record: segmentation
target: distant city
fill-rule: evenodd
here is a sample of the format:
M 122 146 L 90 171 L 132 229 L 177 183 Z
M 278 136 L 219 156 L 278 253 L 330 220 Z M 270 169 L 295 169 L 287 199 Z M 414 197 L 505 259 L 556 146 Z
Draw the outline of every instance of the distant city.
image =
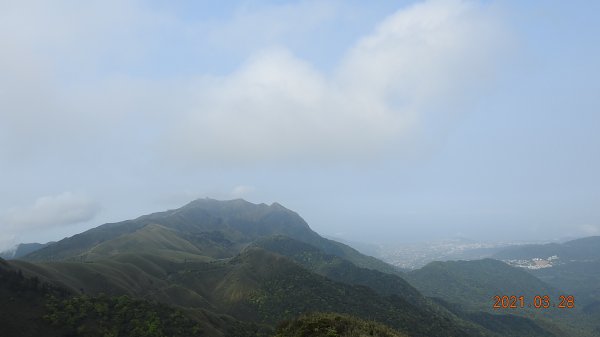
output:
M 420 268 L 433 261 L 474 260 L 493 257 L 497 253 L 509 247 L 530 244 L 541 244 L 559 241 L 545 241 L 525 242 L 521 241 L 503 242 L 480 242 L 473 240 L 461 238 L 437 241 L 402 245 L 380 245 L 375 248 L 369 246 L 368 252 L 363 248 L 367 245 L 360 245 L 350 242 L 348 242 L 356 248 L 381 259 L 391 264 L 404 269 L 411 270 Z M 506 263 L 512 266 L 529 269 L 539 269 L 552 267 L 560 261 L 558 256 L 541 256 L 530 259 L 501 259 Z

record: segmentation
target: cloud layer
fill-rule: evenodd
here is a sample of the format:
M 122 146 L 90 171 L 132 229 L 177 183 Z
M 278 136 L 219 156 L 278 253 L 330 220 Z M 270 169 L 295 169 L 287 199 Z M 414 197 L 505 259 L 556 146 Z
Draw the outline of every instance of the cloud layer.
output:
M 416 133 L 424 119 L 444 119 L 461 108 L 455 103 L 488 80 L 489 71 L 498 61 L 497 54 L 502 51 L 505 32 L 493 8 L 470 1 L 442 0 L 425 2 L 403 9 L 390 16 L 348 50 L 331 71 L 325 73 L 278 42 L 294 32 L 293 16 L 317 13 L 314 25 L 334 15 L 332 7 L 309 2 L 298 5 L 302 10 L 297 14 L 287 6 L 253 15 L 242 11 L 220 30 L 200 24 L 195 25 L 168 14 L 138 7 L 134 2 L 116 2 L 109 5 L 71 6 L 57 3 L 45 12 L 43 4 L 5 7 L 1 40 L 6 47 L 0 59 L 0 69 L 5 75 L 0 83 L 4 98 L 0 103 L 0 158 L 55 153 L 60 156 L 85 153 L 91 148 L 112 156 L 118 143 L 123 151 L 148 151 L 180 162 L 242 164 L 294 158 L 301 161 L 320 161 L 326 159 L 345 159 L 394 151 Z M 208 44 L 223 41 L 234 46 L 249 38 L 240 31 L 272 12 L 290 19 L 273 38 L 264 40 L 246 61 L 228 75 L 212 76 L 192 73 L 187 76 L 164 80 L 145 78 L 142 65 L 159 67 L 162 62 L 176 62 L 162 57 L 150 35 L 165 44 L 176 37 L 194 39 L 206 32 Z M 262 49 L 268 42 L 276 45 Z M 63 17 L 76 17 L 73 22 Z M 191 40 L 179 44 L 192 44 Z
M 1 229 L 8 235 L 46 231 L 96 218 L 97 204 L 84 196 L 71 193 L 42 197 L 26 208 L 17 203 L 60 191 L 79 190 L 101 198 L 103 205 L 132 209 L 131 204 L 157 194 L 173 195 L 172 205 L 197 196 L 251 197 L 261 195 L 265 182 L 286 186 L 291 179 L 276 176 L 279 165 L 320 167 L 323 162 L 341 166 L 374 158 L 401 158 L 401 152 L 419 142 L 423 132 L 461 113 L 463 100 L 472 99 L 493 74 L 506 46 L 507 32 L 498 9 L 486 2 L 459 0 L 433 0 L 402 8 L 377 24 L 359 27 L 360 36 L 339 33 L 340 14 L 360 17 L 367 6 L 344 2 L 303 1 L 244 7 L 224 15 L 208 10 L 182 14 L 148 2 L 117 0 L 85 2 L 32 0 L 0 3 L 0 169 L 0 184 L 11 192 L 0 198 Z M 298 177 L 294 183 L 305 186 L 310 177 Z M 224 190 L 232 181 L 247 184 Z M 280 195 L 266 197 L 280 200 Z M 324 184 L 316 179 L 312 185 Z
M 371 35 L 365 37 L 348 51 L 332 74 L 324 74 L 283 48 L 273 48 L 258 52 L 236 71 L 228 76 L 199 79 L 192 89 L 192 103 L 169 135 L 174 147 L 181 156 L 208 160 L 242 162 L 289 158 L 304 160 L 361 156 L 391 149 L 398 145 L 418 127 L 421 117 L 427 114 L 451 114 L 456 112 L 456 102 L 489 79 L 489 70 L 498 60 L 495 56 L 502 48 L 504 34 L 496 19 L 488 9 L 470 2 L 458 1 L 430 1 L 399 11 L 380 24 Z
M 11 232 L 29 230 L 42 230 L 46 228 L 65 226 L 87 221 L 93 219 L 99 210 L 99 206 L 91 199 L 81 195 L 77 195 L 70 192 L 66 192 L 56 195 L 46 196 L 38 198 L 31 206 L 12 209 L 8 211 L 0 217 L 0 223 L 7 225 Z

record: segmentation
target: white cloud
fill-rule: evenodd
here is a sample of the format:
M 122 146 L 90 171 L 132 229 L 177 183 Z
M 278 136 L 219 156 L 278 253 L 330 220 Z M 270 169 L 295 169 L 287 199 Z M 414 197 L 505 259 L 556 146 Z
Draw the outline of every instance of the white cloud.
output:
M 104 130 L 125 119 L 123 115 L 131 113 L 131 106 L 138 106 L 145 100 L 137 94 L 149 84 L 139 82 L 127 93 L 113 89 L 114 83 L 106 83 L 111 69 L 130 66 L 139 61 L 140 56 L 149 50 L 152 32 L 166 20 L 134 5 L 133 1 L 90 1 L 84 5 L 66 1 L 35 1 L 0 2 L 0 44 L 2 48 L 0 55 L 0 148 L 0 159 L 45 154 L 50 151 L 64 155 L 80 144 L 88 144 L 95 138 L 106 137 Z
M 457 101 L 473 92 L 490 73 L 497 60 L 494 54 L 502 48 L 503 32 L 493 13 L 487 7 L 464 1 L 430 1 L 401 10 L 387 19 L 377 27 L 374 33 L 362 39 L 347 53 L 333 75 L 322 74 L 309 64 L 283 48 L 273 48 L 257 53 L 237 71 L 228 76 L 199 79 L 192 88 L 193 97 L 187 111 L 171 131 L 172 150 L 184 158 L 208 162 L 251 162 L 295 158 L 299 160 L 363 156 L 395 148 L 418 127 L 420 119 L 429 114 L 445 119 L 445 115 L 455 113 Z
M 592 236 L 596 235 L 600 235 L 600 226 L 596 225 L 589 224 L 585 224 L 580 226 L 580 231 L 585 235 Z
M 61 157 L 97 153 L 93 158 L 133 160 L 129 153 L 143 153 L 152 156 L 159 152 L 181 163 L 229 165 L 285 160 L 312 162 L 357 158 L 395 151 L 427 121 L 444 120 L 459 109 L 456 102 L 472 94 L 498 60 L 495 53 L 503 49 L 503 28 L 490 6 L 459 0 L 427 1 L 401 10 L 381 23 L 374 31 L 351 47 L 334 70 L 324 73 L 283 46 L 269 47 L 255 53 L 233 73 L 219 77 L 201 76 L 193 73 L 176 79 L 154 80 L 134 75 L 139 62 L 178 62 L 157 57 L 146 59 L 160 49 L 153 38 L 165 43 L 179 36 L 185 45 L 205 33 L 226 44 L 238 44 L 242 41 L 261 41 L 242 48 L 246 50 L 284 41 L 286 36 L 305 35 L 335 15 L 336 6 L 309 1 L 293 5 L 238 10 L 230 23 L 208 24 L 189 22 L 131 1 L 94 2 L 88 5 L 74 5 L 70 3 L 19 2 L 0 10 L 0 38 L 3 48 L 0 60 L 0 147 L 0 160 L 28 155 Z M 310 28 L 300 29 L 306 18 L 311 18 Z M 266 32 L 273 23 L 275 27 L 270 38 Z M 209 42 L 200 40 L 200 46 L 206 47 Z M 250 29 L 258 21 L 261 26 Z
M 7 227 L 8 231 L 20 231 L 65 226 L 87 221 L 93 219 L 99 210 L 99 206 L 91 199 L 81 195 L 77 195 L 70 192 L 66 192 L 56 195 L 40 197 L 31 206 L 19 208 L 14 208 L 6 212 L 0 218 L 0 223 Z
M 16 236 L 12 234 L 0 233 L 0 252 L 3 252 L 14 251 L 18 243 L 17 240 Z
M 231 197 L 236 198 L 245 198 L 247 197 L 255 191 L 255 189 L 253 186 L 243 185 L 238 185 L 233 188 L 231 192 Z

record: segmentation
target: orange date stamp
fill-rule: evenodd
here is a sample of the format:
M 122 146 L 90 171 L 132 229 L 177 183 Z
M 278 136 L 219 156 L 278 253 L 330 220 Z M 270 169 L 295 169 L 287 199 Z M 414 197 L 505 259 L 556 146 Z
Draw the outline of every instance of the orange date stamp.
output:
M 572 295 L 561 295 L 554 299 L 548 295 L 537 295 L 528 300 L 525 296 L 509 295 L 499 296 L 497 295 L 493 297 L 493 309 L 497 310 L 500 309 L 516 309 L 523 308 L 546 309 L 556 308 L 561 309 L 571 309 L 575 308 L 575 297 Z

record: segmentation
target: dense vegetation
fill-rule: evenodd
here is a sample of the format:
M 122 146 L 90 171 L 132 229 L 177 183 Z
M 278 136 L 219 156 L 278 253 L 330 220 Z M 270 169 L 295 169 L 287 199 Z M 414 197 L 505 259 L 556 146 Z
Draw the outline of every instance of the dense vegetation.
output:
M 535 258 L 547 258 L 554 255 L 559 259 L 553 260 L 553 267 L 527 271 L 544 282 L 562 290 L 565 294 L 574 296 L 581 313 L 576 319 L 579 325 L 589 325 L 596 335 L 600 335 L 600 236 L 593 236 L 565 242 L 561 244 L 557 243 L 511 247 L 496 254 L 496 258 L 505 259 L 525 260 Z
M 158 302 L 131 298 L 127 296 L 111 296 L 101 295 L 97 296 L 75 295 L 66 289 L 42 281 L 37 277 L 25 277 L 21 270 L 12 268 L 8 263 L 0 259 L 0 327 L 2 327 L 2 336 L 124 336 L 242 336 L 266 336 L 270 330 L 248 323 L 241 322 L 229 317 L 199 310 L 185 311 Z
M 435 301 L 458 316 L 466 320 L 476 323 L 481 326 L 502 336 L 537 337 L 563 336 L 562 330 L 551 331 L 552 327 L 547 328 L 539 325 L 539 322 L 519 316 L 514 315 L 513 312 L 502 312 L 490 313 L 486 312 L 469 310 L 460 304 L 450 303 L 436 297 Z
M 258 247 L 290 258 L 309 270 L 333 280 L 349 284 L 366 286 L 383 295 L 398 295 L 414 303 L 422 304 L 424 300 L 423 296 L 412 286 L 398 275 L 385 273 L 371 269 L 358 267 L 354 264 L 335 255 L 327 254 L 315 247 L 288 237 L 277 235 L 258 240 L 253 243 L 251 247 Z
M 366 319 L 371 318 L 397 328 L 414 336 L 427 336 L 444 332 L 448 336 L 467 336 L 457 322 L 409 301 L 397 295 L 384 297 L 368 287 L 339 283 L 310 272 L 286 258 L 255 247 L 230 260 L 210 262 L 190 261 L 177 263 L 155 256 L 116 256 L 109 260 L 91 263 L 67 262 L 31 265 L 21 262 L 15 264 L 31 272 L 37 272 L 47 278 L 63 283 L 74 292 L 83 291 L 91 297 L 110 290 L 111 296 L 129 295 L 134 297 L 155 299 L 167 304 L 190 308 L 196 308 L 228 314 L 238 320 L 261 323 L 272 326 L 283 318 L 293 318 L 308 311 L 335 311 L 349 313 Z
M 382 337 L 404 337 L 406 336 L 379 323 L 371 321 L 362 320 L 352 316 L 333 313 L 311 313 L 313 314 L 304 315 L 296 319 L 285 321 L 279 324 L 276 333 L 274 337 L 361 337 L 365 336 Z
M 44 336 L 60 336 L 60 331 L 48 325 L 42 318 L 45 312 L 45 302 L 46 296 L 66 296 L 69 294 L 66 290 L 41 281 L 38 277 L 25 277 L 21 271 L 13 268 L 5 261 L 0 258 L 0 325 L 3 336 L 40 336 L 40 331 L 44 331 Z
M 433 313 L 396 295 L 388 296 L 380 296 L 370 288 L 362 286 L 353 286 L 342 283 L 334 282 L 327 278 L 310 273 L 285 259 L 278 258 L 263 250 L 253 249 L 240 256 L 239 261 L 233 262 L 242 264 L 246 268 L 256 268 L 254 261 L 263 261 L 259 265 L 270 266 L 269 270 L 263 270 L 251 276 L 254 280 L 259 280 L 262 285 L 259 289 L 251 298 L 251 302 L 267 321 L 275 322 L 279 319 L 295 317 L 301 313 L 315 311 L 334 311 L 351 314 L 365 319 L 369 318 L 389 325 L 412 336 L 428 336 L 442 334 L 449 336 L 464 336 L 465 332 L 454 322 L 444 317 L 437 316 Z
M 460 304 L 470 309 L 492 310 L 494 295 L 521 295 L 531 298 L 539 294 L 545 294 L 558 297 L 558 290 L 548 285 L 521 269 L 512 267 L 500 261 L 491 259 L 472 261 L 461 261 L 433 262 L 422 268 L 406 274 L 406 279 L 421 292 L 427 296 L 443 298 L 447 301 Z
M 126 296 L 114 297 L 101 296 L 97 297 L 78 296 L 59 300 L 51 296 L 46 303 L 47 313 L 43 316 L 50 324 L 66 331 L 68 335 L 79 336 L 102 336 L 106 337 L 113 336 L 149 337 L 184 336 L 200 336 L 203 331 L 199 324 L 186 316 L 180 311 L 173 309 L 161 304 L 138 300 L 133 300 Z
M 584 336 L 588 333 L 580 330 L 582 326 L 592 327 L 593 316 L 583 315 L 579 308 L 569 309 L 560 309 L 553 307 L 546 309 L 536 309 L 530 305 L 536 295 L 548 296 L 554 304 L 558 303 L 560 295 L 566 294 L 549 285 L 522 269 L 510 266 L 500 261 L 491 259 L 472 261 L 461 261 L 433 262 L 420 269 L 406 275 L 407 280 L 426 296 L 435 297 L 456 305 L 452 307 L 459 310 L 451 310 L 458 316 L 493 330 L 498 324 L 502 325 L 509 324 L 511 329 L 520 326 L 524 332 L 528 331 L 531 322 L 526 322 L 512 318 L 491 316 L 481 313 L 465 315 L 464 312 L 482 311 L 490 314 L 509 314 L 534 319 L 535 324 L 542 326 L 559 335 L 569 335 Z M 525 307 L 516 309 L 493 309 L 494 299 L 497 296 L 525 296 Z M 487 320 L 490 324 L 481 324 Z M 536 333 L 534 328 L 531 333 Z

